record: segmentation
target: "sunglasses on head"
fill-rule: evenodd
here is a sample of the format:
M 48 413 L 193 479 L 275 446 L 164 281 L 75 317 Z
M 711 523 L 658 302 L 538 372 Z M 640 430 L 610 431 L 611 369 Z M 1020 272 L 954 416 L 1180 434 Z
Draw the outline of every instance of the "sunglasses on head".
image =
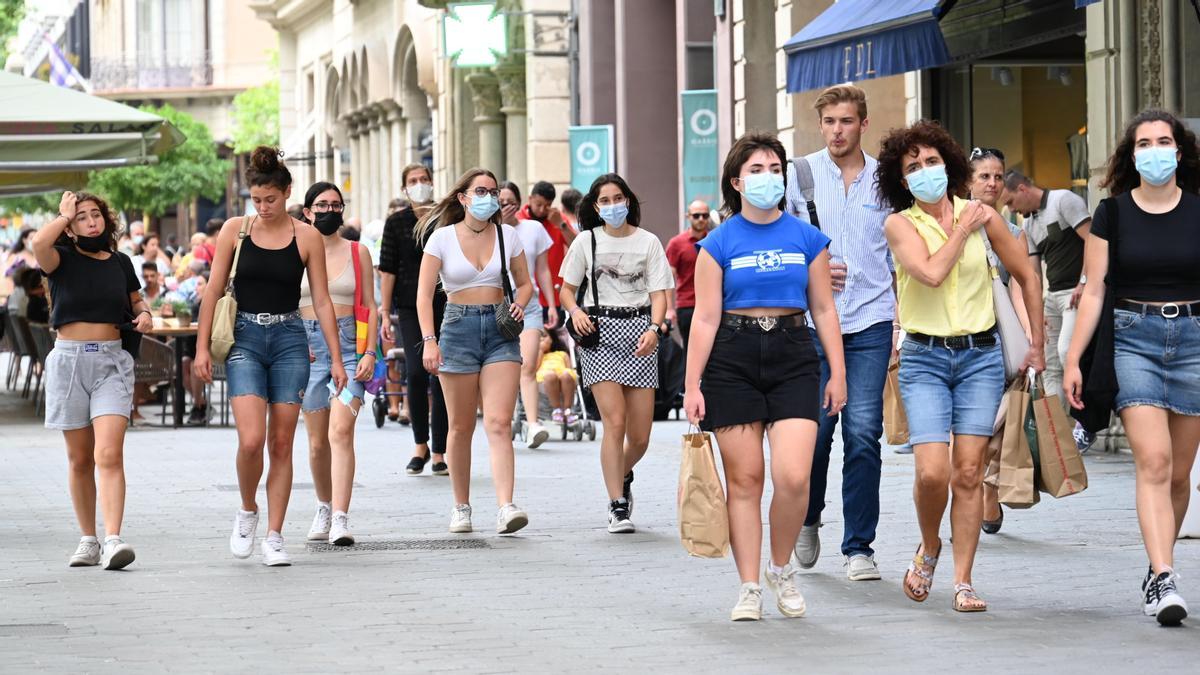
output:
M 1005 161 L 1005 157 L 1002 151 L 992 148 L 974 147 L 969 156 L 969 161 L 974 161 L 988 157 L 994 157 L 1003 162 Z

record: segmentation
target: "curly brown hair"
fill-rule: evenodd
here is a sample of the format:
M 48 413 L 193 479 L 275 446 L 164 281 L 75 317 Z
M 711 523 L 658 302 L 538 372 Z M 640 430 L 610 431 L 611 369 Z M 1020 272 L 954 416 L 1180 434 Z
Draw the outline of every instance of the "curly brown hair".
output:
M 939 152 L 945 165 L 948 181 L 947 195 L 963 197 L 970 186 L 971 170 L 962 147 L 937 121 L 920 120 L 908 127 L 891 130 L 881 143 L 876 176 L 881 197 L 890 205 L 894 212 L 900 212 L 912 206 L 915 200 L 912 194 L 905 185 L 903 166 L 905 157 L 914 155 L 918 146 L 932 147 Z
M 107 202 L 97 195 L 85 192 L 75 192 L 77 213 L 83 210 L 83 204 L 89 201 L 95 203 L 100 212 L 105 224 L 104 230 L 100 236 L 106 236 L 109 241 L 108 250 L 116 252 L 120 234 L 120 227 L 112 211 Z M 70 223 L 57 240 L 55 245 L 74 246 L 74 241 L 67 235 L 70 228 Z
M 1130 191 L 1141 184 L 1141 178 L 1135 167 L 1134 155 L 1137 130 L 1143 124 L 1151 122 L 1165 122 L 1171 126 L 1174 139 L 1181 155 L 1176 172 L 1176 183 L 1184 190 L 1194 193 L 1200 192 L 1200 150 L 1197 146 L 1197 136 L 1172 114 L 1160 109 L 1147 109 L 1130 120 L 1121 139 L 1108 161 L 1107 175 L 1100 185 L 1114 196 Z

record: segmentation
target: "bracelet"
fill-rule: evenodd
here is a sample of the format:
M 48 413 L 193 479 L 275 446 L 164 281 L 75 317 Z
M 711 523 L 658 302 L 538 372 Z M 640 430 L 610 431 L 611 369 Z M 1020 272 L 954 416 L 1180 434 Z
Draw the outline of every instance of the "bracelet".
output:
M 428 336 L 423 336 L 422 341 L 425 342 L 436 341 L 437 339 L 436 335 L 426 335 Z

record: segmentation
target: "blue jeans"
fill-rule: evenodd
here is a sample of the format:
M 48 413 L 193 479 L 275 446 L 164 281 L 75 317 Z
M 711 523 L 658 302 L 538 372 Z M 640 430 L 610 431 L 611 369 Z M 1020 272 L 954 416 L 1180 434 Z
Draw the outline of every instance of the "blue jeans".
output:
M 842 335 L 846 372 L 848 400 L 840 415 L 830 417 L 824 409 L 820 417 L 810 485 L 809 507 L 805 525 L 819 524 L 825 504 L 828 471 L 835 429 L 840 418 L 843 442 L 842 492 L 844 529 L 841 551 L 845 555 L 873 555 L 871 544 L 875 537 L 879 516 L 879 495 L 881 468 L 881 438 L 883 431 L 883 392 L 892 345 L 892 321 L 875 324 L 859 332 Z M 831 375 L 819 338 L 813 330 L 813 341 L 821 361 L 821 397 Z

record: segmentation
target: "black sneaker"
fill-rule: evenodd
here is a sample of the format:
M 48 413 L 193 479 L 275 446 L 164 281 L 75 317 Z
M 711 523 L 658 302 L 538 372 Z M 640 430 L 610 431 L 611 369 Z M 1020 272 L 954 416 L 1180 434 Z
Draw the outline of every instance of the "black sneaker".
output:
M 187 421 L 187 425 L 192 426 L 197 426 L 206 424 L 207 420 L 207 406 L 194 406 L 190 412 Z
M 431 467 L 432 474 L 438 476 L 448 476 L 449 472 L 447 463 L 443 461 L 444 462 L 434 462 Z
M 631 469 L 624 477 L 623 489 L 622 491 L 623 497 L 627 503 L 627 508 L 630 518 L 633 510 L 634 500 L 631 488 L 631 485 L 634 479 L 634 475 Z
M 1160 625 L 1171 626 L 1180 624 L 1187 615 L 1187 604 L 1179 594 L 1176 587 L 1177 574 L 1169 570 L 1161 573 L 1152 579 L 1146 586 L 1144 605 L 1144 613 L 1149 616 L 1153 614 Z
M 623 498 L 611 502 L 609 508 L 609 518 L 608 531 L 615 534 L 620 533 L 631 533 L 635 532 L 635 527 L 630 518 L 628 502 Z
M 410 459 L 405 471 L 410 475 L 419 475 L 423 472 L 425 465 L 429 460 L 428 456 L 421 457 L 415 456 Z

